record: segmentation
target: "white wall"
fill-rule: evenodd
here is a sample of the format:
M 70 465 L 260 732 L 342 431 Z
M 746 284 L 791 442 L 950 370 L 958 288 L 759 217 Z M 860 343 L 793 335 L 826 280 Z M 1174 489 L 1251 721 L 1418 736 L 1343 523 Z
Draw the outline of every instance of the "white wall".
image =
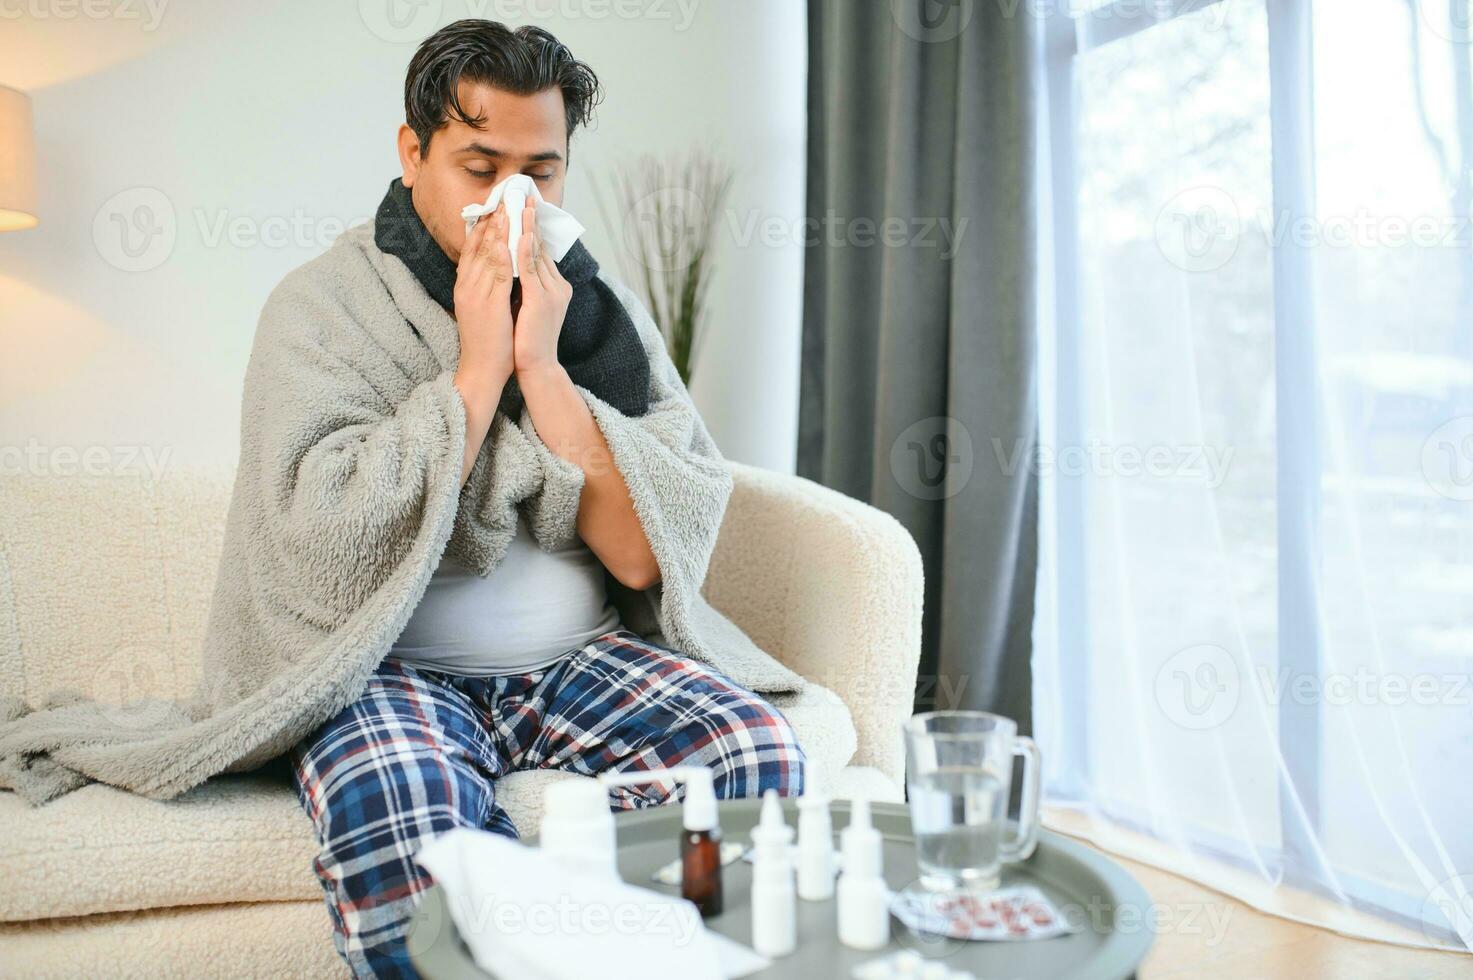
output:
M 41 223 L 35 230 L 0 235 L 0 467 L 63 470 L 91 446 L 95 464 L 123 467 L 125 458 L 209 465 L 235 462 L 241 378 L 261 303 L 282 274 L 321 251 L 342 228 L 370 216 L 397 169 L 393 137 L 402 117 L 402 75 L 418 39 L 463 15 L 540 23 L 598 71 L 608 91 L 594 128 L 576 135 L 567 206 L 591 228 L 588 243 L 600 261 L 618 270 L 617 258 L 589 192 L 588 173 L 646 152 L 678 152 L 697 145 L 717 151 L 739 171 L 720 232 L 712 320 L 691 387 L 697 404 L 726 455 L 791 473 L 796 438 L 801 254 L 791 235 L 741 237 L 753 217 L 789 230 L 803 213 L 804 4 L 788 0 L 340 0 L 252 3 L 208 0 L 0 0 L 0 82 L 31 93 L 36 120 Z M 391 11 L 411 20 L 397 40 Z

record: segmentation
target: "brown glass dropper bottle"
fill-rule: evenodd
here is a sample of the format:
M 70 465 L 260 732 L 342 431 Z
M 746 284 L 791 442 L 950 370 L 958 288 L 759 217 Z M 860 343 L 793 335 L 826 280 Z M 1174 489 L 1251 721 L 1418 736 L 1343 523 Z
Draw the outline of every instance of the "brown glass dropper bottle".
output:
M 695 905 L 703 918 L 719 915 L 723 908 L 722 863 L 720 853 L 721 834 L 713 783 L 713 771 L 706 766 L 691 765 L 662 769 L 601 774 L 598 779 L 609 787 L 673 780 L 685 784 L 680 842 L 682 897 Z
M 683 809 L 680 852 L 682 869 L 682 897 L 696 905 L 703 918 L 719 915 L 723 908 L 723 891 L 721 849 L 721 832 L 718 820 L 711 769 L 703 767 L 685 767 L 686 794 Z

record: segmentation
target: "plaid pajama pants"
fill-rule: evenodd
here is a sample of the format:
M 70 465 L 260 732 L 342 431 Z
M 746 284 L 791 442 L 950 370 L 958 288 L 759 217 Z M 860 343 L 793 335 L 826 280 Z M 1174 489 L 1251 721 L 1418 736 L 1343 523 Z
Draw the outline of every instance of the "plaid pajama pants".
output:
M 421 843 L 454 827 L 470 826 L 514 837 L 517 829 L 495 799 L 495 779 L 511 771 L 554 768 L 583 774 L 698 764 L 714 768 L 717 797 L 754 797 L 773 787 L 783 796 L 801 793 L 806 760 L 789 723 L 774 706 L 714 671 L 621 627 L 604 634 L 548 668 L 526 674 L 474 677 L 415 668 L 387 656 L 360 698 L 296 745 L 289 753 L 299 800 L 314 823 L 321 850 L 314 864 L 333 920 L 335 946 L 355 976 L 415 977 L 404 942 L 409 917 L 432 878 L 412 860 Z M 611 790 L 614 809 L 634 809 L 668 802 L 676 795 L 667 784 Z

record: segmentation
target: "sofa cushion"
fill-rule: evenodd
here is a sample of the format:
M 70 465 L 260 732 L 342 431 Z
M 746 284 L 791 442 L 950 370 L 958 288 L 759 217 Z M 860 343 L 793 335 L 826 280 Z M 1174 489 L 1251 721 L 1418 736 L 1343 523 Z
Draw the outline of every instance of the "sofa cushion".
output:
M 321 900 L 322 893 L 312 867 L 318 850 L 310 820 L 301 809 L 288 774 L 277 766 L 256 773 L 218 776 L 171 801 L 155 801 L 99 784 L 90 784 L 35 809 L 9 790 L 0 793 L 0 878 L 26 886 L 0 890 L 0 922 L 189 905 L 264 901 Z M 846 706 L 831 692 L 812 684 L 802 692 L 772 699 L 792 724 L 810 762 L 810 777 L 819 784 L 829 785 L 855 751 L 856 736 Z M 536 831 L 543 785 L 558 773 L 513 773 L 499 782 L 498 800 L 524 834 Z
M 827 786 L 853 757 L 857 747 L 857 735 L 848 707 L 834 692 L 811 681 L 801 692 L 770 695 L 771 702 L 788 720 L 796 733 L 808 763 L 809 784 Z
M 851 800 L 862 797 L 873 802 L 905 803 L 904 790 L 878 768 L 865 766 L 846 766 L 825 790 L 832 799 Z
M 312 868 L 317 850 L 310 823 L 285 775 L 262 773 L 219 776 L 169 802 L 152 800 L 100 784 L 90 784 L 35 809 L 12 792 L 0 792 L 0 876 L 13 885 L 0 891 L 0 922 L 185 905 L 314 899 L 323 897 Z
M 254 903 L 123 912 L 34 922 L 0 924 L 0 973 L 7 977 L 42 978 L 176 978 L 233 980 L 244 977 L 295 978 L 347 978 L 348 971 L 334 949 L 332 920 L 324 902 L 317 897 L 310 901 Z

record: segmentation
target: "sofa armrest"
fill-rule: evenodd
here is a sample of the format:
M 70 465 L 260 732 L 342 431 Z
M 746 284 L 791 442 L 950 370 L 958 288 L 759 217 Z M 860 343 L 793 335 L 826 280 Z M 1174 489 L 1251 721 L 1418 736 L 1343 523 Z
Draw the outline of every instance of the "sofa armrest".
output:
M 924 572 L 918 548 L 907 530 L 889 514 L 807 479 L 728 461 L 735 482 L 702 594 L 750 636 L 756 644 L 805 677 L 835 692 L 850 709 L 859 739 L 852 765 L 874 766 L 901 785 L 904 767 L 901 723 L 911 714 L 920 649 Z

